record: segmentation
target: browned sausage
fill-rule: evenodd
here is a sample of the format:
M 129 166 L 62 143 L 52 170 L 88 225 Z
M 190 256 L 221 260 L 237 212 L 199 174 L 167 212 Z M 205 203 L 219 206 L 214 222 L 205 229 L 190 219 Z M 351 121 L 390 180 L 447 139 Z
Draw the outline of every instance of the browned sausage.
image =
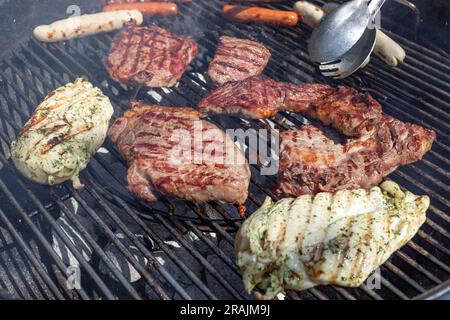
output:
M 107 5 L 103 7 L 103 11 L 107 11 L 130 10 L 137 10 L 141 12 L 144 16 L 167 15 L 174 15 L 178 14 L 178 9 L 177 4 L 169 2 L 147 2 L 145 3 L 133 3 L 113 4 Z
M 258 7 L 254 7 L 231 5 L 225 5 L 223 8 L 223 16 L 230 19 L 242 22 L 257 22 L 269 24 L 273 24 L 289 26 L 293 26 L 297 25 L 299 18 L 297 12 L 287 11 L 275 10 Z

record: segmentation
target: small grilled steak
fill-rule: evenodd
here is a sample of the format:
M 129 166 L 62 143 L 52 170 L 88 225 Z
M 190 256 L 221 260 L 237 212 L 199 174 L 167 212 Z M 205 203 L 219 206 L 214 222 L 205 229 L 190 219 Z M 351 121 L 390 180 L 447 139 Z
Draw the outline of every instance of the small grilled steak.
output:
M 208 74 L 209 78 L 213 81 L 215 85 L 222 85 L 228 82 L 242 81 L 250 77 L 260 75 L 266 66 L 271 56 L 270 51 L 261 44 L 253 41 L 226 36 L 222 36 L 214 58 L 209 65 Z
M 298 85 L 287 83 L 277 82 L 265 77 L 253 77 L 239 83 L 228 83 L 214 90 L 198 104 L 199 109 L 203 112 L 211 114 L 227 114 L 238 115 L 248 118 L 257 119 L 273 117 L 278 112 L 283 110 L 303 114 L 321 121 L 326 125 L 331 125 L 346 136 L 358 137 L 372 130 L 376 122 L 381 118 L 382 110 L 381 105 L 368 94 L 359 92 L 354 89 L 347 87 L 334 88 L 324 84 L 302 84 Z
M 290 130 L 281 133 L 280 161 L 277 194 L 285 196 L 297 196 L 305 194 L 314 194 L 318 192 L 333 192 L 344 189 L 365 188 L 370 188 L 379 184 L 383 178 L 392 172 L 400 165 L 408 164 L 419 160 L 429 151 L 436 136 L 434 132 L 414 124 L 405 123 L 388 116 L 383 116 L 371 133 L 355 140 L 351 140 L 344 144 L 338 144 L 327 137 L 316 127 L 309 125 L 305 126 L 298 130 Z
M 205 98 L 199 103 L 198 107 L 202 112 L 210 114 L 222 114 L 237 115 L 252 119 L 260 119 L 273 117 L 277 113 L 282 110 L 286 110 L 295 109 L 295 112 L 308 112 L 313 104 L 323 100 L 328 96 L 337 90 L 327 85 L 317 84 L 305 84 L 297 85 L 277 82 L 267 77 L 259 76 L 255 76 L 243 81 L 228 83 L 214 90 Z
M 281 108 L 284 104 L 286 96 L 286 91 L 273 80 L 266 77 L 253 77 L 241 82 L 231 82 L 214 90 L 204 99 L 199 103 L 198 107 L 202 112 L 212 114 L 222 114 L 239 115 L 248 118 L 258 119 L 265 118 L 269 118 L 275 115 Z
M 133 101 L 132 107 L 110 129 L 109 136 L 113 142 L 117 144 L 119 151 L 130 164 L 128 175 L 128 185 L 130 190 L 143 200 L 150 202 L 156 201 L 160 193 L 183 199 L 194 201 L 206 201 L 215 200 L 239 204 L 244 203 L 247 197 L 250 174 L 250 169 L 245 158 L 229 137 L 225 133 L 209 122 L 200 120 L 200 113 L 190 108 L 175 108 L 144 105 Z
M 134 85 L 141 85 L 147 87 L 172 87 L 179 81 L 188 66 L 197 54 L 198 50 L 197 44 L 189 38 L 176 35 L 165 29 L 153 25 L 145 27 L 131 27 L 127 28 L 118 34 L 114 39 L 111 45 L 109 55 L 105 61 L 105 65 L 109 72 L 112 78 L 119 82 Z

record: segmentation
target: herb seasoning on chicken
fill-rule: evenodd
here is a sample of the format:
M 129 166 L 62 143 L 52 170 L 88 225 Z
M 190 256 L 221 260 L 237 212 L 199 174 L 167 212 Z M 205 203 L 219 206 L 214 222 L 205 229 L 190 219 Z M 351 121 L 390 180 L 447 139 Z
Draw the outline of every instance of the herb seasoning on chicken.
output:
M 52 185 L 58 184 L 71 179 L 75 188 L 82 187 L 79 178 L 79 172 L 85 169 L 90 159 L 104 142 L 113 112 L 113 108 L 108 98 L 97 88 L 87 81 L 82 79 L 77 79 L 74 83 L 70 83 L 63 87 L 57 89 L 48 95 L 44 101 L 38 106 L 34 114 L 21 131 L 17 139 L 12 142 L 11 151 L 13 161 L 18 170 L 28 178 L 38 183 Z
M 298 198 L 286 198 L 274 203 L 269 197 L 260 209 L 253 214 L 242 226 L 236 238 L 237 264 L 241 269 L 246 290 L 250 292 L 257 286 L 264 292 L 257 297 L 264 299 L 271 299 L 286 289 L 305 290 L 318 285 L 331 284 L 354 287 L 361 285 L 370 274 L 413 237 L 426 219 L 425 213 L 429 205 L 429 196 L 417 196 L 408 191 L 403 192 L 397 184 L 391 181 L 386 181 L 378 187 L 370 189 L 341 190 L 335 193 L 319 193 L 315 196 L 305 195 Z

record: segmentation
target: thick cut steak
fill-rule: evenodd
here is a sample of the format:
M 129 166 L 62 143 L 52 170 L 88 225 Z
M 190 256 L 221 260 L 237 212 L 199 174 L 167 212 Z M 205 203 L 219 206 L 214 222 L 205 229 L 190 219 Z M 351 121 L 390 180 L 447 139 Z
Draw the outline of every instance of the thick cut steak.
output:
M 357 139 L 351 140 L 344 144 L 338 144 L 323 134 L 321 130 L 311 125 L 305 126 L 298 130 L 290 130 L 281 133 L 280 161 L 277 194 L 285 196 L 297 196 L 305 194 L 314 194 L 318 192 L 334 192 L 338 190 L 360 188 L 370 188 L 379 184 L 383 178 L 395 170 L 398 166 L 408 164 L 420 160 L 429 151 L 436 136 L 434 132 L 418 125 L 405 123 L 388 116 L 383 116 L 372 133 Z
M 134 85 L 139 85 L 147 87 L 173 87 L 181 78 L 189 64 L 196 57 L 198 50 L 198 46 L 191 38 L 176 35 L 165 29 L 152 25 L 145 27 L 137 27 L 133 26 L 125 29 L 116 36 L 111 45 L 109 54 L 105 61 L 105 65 L 112 78 L 119 82 Z
M 228 82 L 242 81 L 253 76 L 256 76 L 261 74 L 265 68 L 271 56 L 270 51 L 260 43 L 248 40 L 225 36 L 222 36 L 214 57 L 209 66 L 208 75 L 215 85 L 222 85 Z
M 176 108 L 144 105 L 133 101 L 132 108 L 116 121 L 109 132 L 109 136 L 129 163 L 128 182 L 129 189 L 140 198 L 149 202 L 157 201 L 159 195 L 163 194 L 192 201 L 206 201 L 215 200 L 238 204 L 243 204 L 247 198 L 250 175 L 249 166 L 245 158 L 230 138 L 221 130 L 209 122 L 200 119 L 200 113 L 190 108 Z

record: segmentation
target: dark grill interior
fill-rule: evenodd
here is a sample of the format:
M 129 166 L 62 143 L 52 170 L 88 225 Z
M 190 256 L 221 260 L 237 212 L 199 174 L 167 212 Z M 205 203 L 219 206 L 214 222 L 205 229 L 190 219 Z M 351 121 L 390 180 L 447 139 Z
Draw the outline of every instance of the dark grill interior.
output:
M 78 192 L 68 184 L 50 188 L 28 182 L 12 167 L 8 145 L 48 92 L 82 75 L 109 95 L 115 109 L 115 119 L 127 109 L 132 97 L 156 104 L 175 106 L 194 106 L 211 88 L 202 76 L 215 51 L 218 36 L 223 34 L 256 40 L 266 45 L 274 54 L 264 74 L 278 80 L 296 82 L 329 82 L 335 86 L 339 83 L 368 90 L 383 104 L 384 112 L 402 120 L 421 124 L 436 131 L 438 138 L 432 149 L 421 162 L 400 168 L 389 177 L 416 194 L 427 194 L 432 198 L 427 220 L 413 240 L 381 266 L 381 289 L 371 289 L 366 285 L 353 289 L 325 286 L 302 292 L 288 292 L 289 299 L 406 299 L 444 292 L 450 285 L 450 223 L 448 194 L 450 181 L 448 170 L 450 149 L 448 137 L 450 97 L 450 62 L 448 53 L 426 48 L 391 32 L 386 33 L 406 48 L 407 60 L 399 68 L 391 69 L 374 57 L 370 65 L 350 78 L 337 83 L 321 77 L 306 56 L 306 42 L 311 32 L 303 25 L 293 29 L 234 24 L 222 19 L 219 12 L 222 1 L 195 1 L 181 7 L 181 13 L 176 18 L 158 19 L 157 23 L 176 32 L 189 34 L 200 44 L 200 52 L 178 87 L 172 90 L 151 90 L 127 87 L 111 81 L 101 63 L 113 36 L 109 34 L 54 44 L 43 44 L 31 39 L 24 41 L 0 62 L 0 145 L 0 275 L 0 298 L 4 288 L 16 297 L 33 299 L 52 298 L 70 299 L 115 298 L 208 299 L 223 298 L 240 299 L 253 298 L 244 293 L 233 255 L 234 235 L 241 223 L 236 207 L 217 203 L 197 204 L 164 198 L 151 209 L 141 206 L 126 189 L 126 163 L 108 140 L 81 176 L 86 188 Z M 228 117 L 218 117 L 209 119 L 223 128 L 276 128 L 281 130 L 300 126 L 309 120 L 295 114 L 282 113 L 270 121 L 246 121 Z M 251 214 L 270 193 L 269 188 L 275 177 L 259 175 L 260 166 L 252 165 L 252 179 L 247 207 Z M 76 258 L 81 268 L 82 288 L 70 290 L 65 287 L 67 267 Z M 267 5 L 289 9 L 289 4 Z

